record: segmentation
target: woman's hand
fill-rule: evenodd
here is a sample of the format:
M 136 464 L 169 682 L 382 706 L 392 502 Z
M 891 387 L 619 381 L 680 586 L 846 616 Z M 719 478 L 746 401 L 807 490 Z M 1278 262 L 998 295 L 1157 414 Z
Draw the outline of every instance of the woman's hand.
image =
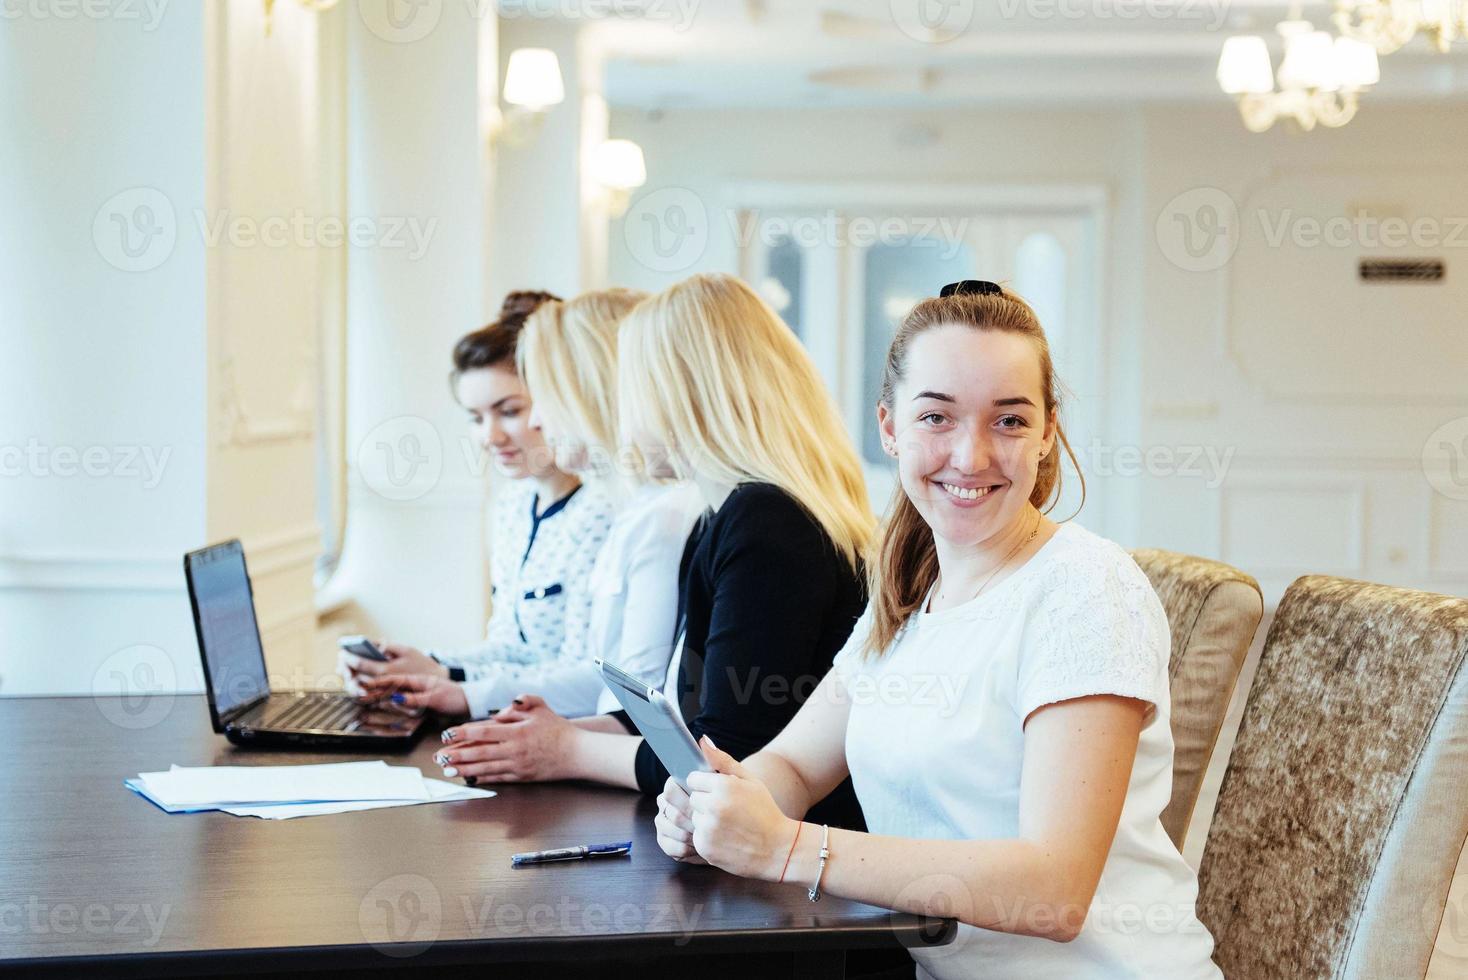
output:
M 469 705 L 462 685 L 444 678 L 414 674 L 387 674 L 371 678 L 363 677 L 360 681 L 361 697 L 373 701 L 387 700 L 406 708 L 429 708 L 449 715 L 460 715 L 469 713 Z
M 716 747 L 705 735 L 700 741 L 705 757 L 716 772 L 692 772 L 688 778 L 693 848 L 708 863 L 737 875 L 775 881 L 780 877 L 786 857 L 795 838 L 799 824 L 781 811 L 766 787 L 731 756 Z
M 688 793 L 670 776 L 666 781 L 664 790 L 657 798 L 658 811 L 654 821 L 659 845 L 664 852 L 677 861 L 695 864 L 707 864 L 696 852 L 693 843 L 693 811 Z
M 444 733 L 445 747 L 434 758 L 442 765 L 446 776 L 473 777 L 477 783 L 548 781 L 575 777 L 571 763 L 575 742 L 582 731 L 549 708 L 541 697 L 525 694 L 514 700 L 511 706 L 488 720 L 458 725 Z
M 409 645 L 378 640 L 376 646 L 389 660 L 382 662 L 357 656 L 343 649 L 338 650 L 338 674 L 343 677 L 345 691 L 355 696 L 361 696 L 366 688 L 365 680 L 390 675 L 418 675 L 448 679 L 448 669 L 418 649 Z

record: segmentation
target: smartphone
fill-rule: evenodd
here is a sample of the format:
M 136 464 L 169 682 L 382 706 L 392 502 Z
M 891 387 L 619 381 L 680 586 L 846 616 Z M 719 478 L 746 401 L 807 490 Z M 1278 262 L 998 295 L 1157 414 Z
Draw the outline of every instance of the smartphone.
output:
M 339 638 L 339 646 L 344 650 L 356 656 L 380 662 L 387 662 L 389 659 L 372 641 L 361 635 L 350 635 Z

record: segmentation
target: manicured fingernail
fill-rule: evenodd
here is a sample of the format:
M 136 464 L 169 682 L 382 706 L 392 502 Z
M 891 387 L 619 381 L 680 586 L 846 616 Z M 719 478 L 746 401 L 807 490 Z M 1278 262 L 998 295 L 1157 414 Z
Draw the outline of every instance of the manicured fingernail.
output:
M 450 764 L 451 760 L 447 753 L 441 753 L 434 755 L 434 761 L 441 766 L 446 766 Z
M 447 767 L 443 769 L 443 775 L 447 777 L 454 777 L 458 775 L 458 770 L 453 767 Z
M 451 728 L 444 730 L 441 734 L 441 741 L 445 743 L 451 743 L 457 736 L 457 731 Z
M 477 777 L 467 776 L 465 779 L 465 783 L 469 786 L 473 786 L 477 785 Z
M 522 699 L 517 698 L 513 699 L 512 703 L 518 706 L 523 706 L 524 703 Z
M 394 693 L 391 697 L 391 701 L 396 704 L 404 704 L 406 701 L 406 697 L 401 693 Z

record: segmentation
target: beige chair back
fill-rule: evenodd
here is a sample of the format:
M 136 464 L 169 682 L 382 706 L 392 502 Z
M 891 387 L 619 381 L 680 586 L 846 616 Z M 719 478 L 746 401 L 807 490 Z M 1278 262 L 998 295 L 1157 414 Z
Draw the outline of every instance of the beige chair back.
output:
M 1154 549 L 1139 549 L 1132 554 L 1160 597 L 1169 623 L 1172 642 L 1169 669 L 1171 700 L 1171 727 L 1175 747 L 1172 800 L 1162 815 L 1163 825 L 1180 851 L 1242 666 L 1264 611 L 1259 584 L 1244 572 L 1220 562 Z
M 1321 576 L 1301 577 L 1287 590 L 1271 625 L 1219 796 L 1201 863 L 1198 914 L 1217 940 L 1215 958 L 1229 980 L 1419 979 L 1426 974 L 1468 824 L 1468 600 Z

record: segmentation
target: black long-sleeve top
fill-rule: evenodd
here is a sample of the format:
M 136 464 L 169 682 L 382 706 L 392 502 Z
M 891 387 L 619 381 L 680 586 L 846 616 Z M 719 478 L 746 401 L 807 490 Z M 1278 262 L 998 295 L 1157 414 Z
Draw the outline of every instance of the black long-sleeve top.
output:
M 680 571 L 679 623 L 684 634 L 677 689 L 666 694 L 677 699 L 694 738 L 707 734 L 717 746 L 740 760 L 764 747 L 788 723 L 831 666 L 834 657 L 846 641 L 866 602 L 864 583 L 814 518 L 787 493 L 770 484 L 744 483 L 735 488 L 717 511 L 706 513 L 688 539 Z M 866 828 L 849 778 L 807 814 L 809 820 L 854 829 Z M 660 793 L 669 774 L 645 741 L 635 758 L 638 785 L 645 794 Z M 625 712 L 616 713 L 623 725 L 636 732 Z

